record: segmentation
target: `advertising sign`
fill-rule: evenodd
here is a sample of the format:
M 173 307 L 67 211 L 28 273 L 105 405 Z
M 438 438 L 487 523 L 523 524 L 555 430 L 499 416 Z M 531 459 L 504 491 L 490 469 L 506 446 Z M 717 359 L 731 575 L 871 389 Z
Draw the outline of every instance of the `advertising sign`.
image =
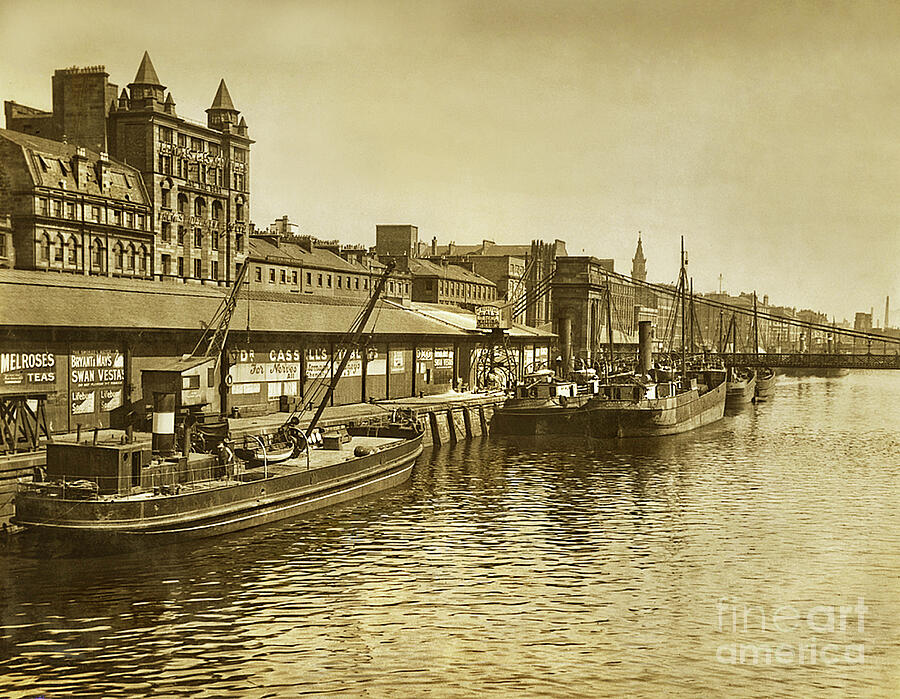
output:
M 479 329 L 495 329 L 501 327 L 501 316 L 499 307 L 493 306 L 481 306 L 476 308 L 475 312 L 476 318 L 476 327 Z
M 53 352 L 35 351 L 17 352 L 0 352 L 0 392 L 7 393 L 18 393 L 31 391 L 36 393 L 52 391 L 56 380 L 56 356 Z
M 109 412 L 122 406 L 125 375 L 124 355 L 117 349 L 92 349 L 73 350 L 70 357 L 69 368 L 69 381 L 71 389 L 71 411 L 73 415 L 91 414 L 98 410 L 102 412 Z
M 401 350 L 392 350 L 390 354 L 391 363 L 390 361 L 391 373 L 403 373 L 405 369 L 405 365 L 404 352 Z
M 434 349 L 434 368 L 437 369 L 448 368 L 452 369 L 453 365 L 453 349 Z

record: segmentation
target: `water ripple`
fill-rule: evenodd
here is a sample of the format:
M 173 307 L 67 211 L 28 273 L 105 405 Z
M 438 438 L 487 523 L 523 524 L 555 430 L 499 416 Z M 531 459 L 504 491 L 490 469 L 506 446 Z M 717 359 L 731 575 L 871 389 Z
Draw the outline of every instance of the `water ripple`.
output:
M 835 380 L 779 379 L 775 400 L 743 410 L 704 430 L 665 439 L 579 443 L 492 438 L 432 451 L 420 459 L 410 486 L 301 519 L 196 544 L 93 559 L 33 559 L 13 549 L 2 558 L 6 573 L 0 579 L 0 684 L 9 695 L 256 697 L 341 694 L 383 696 L 738 696 L 890 696 L 900 684 L 900 555 L 900 512 L 895 504 L 900 478 L 900 413 L 892 400 L 900 391 L 900 377 L 872 371 Z M 825 648 L 864 647 L 864 662 L 822 662 Z M 773 627 L 777 610 L 803 620 Z M 862 628 L 853 607 L 861 598 L 867 608 Z

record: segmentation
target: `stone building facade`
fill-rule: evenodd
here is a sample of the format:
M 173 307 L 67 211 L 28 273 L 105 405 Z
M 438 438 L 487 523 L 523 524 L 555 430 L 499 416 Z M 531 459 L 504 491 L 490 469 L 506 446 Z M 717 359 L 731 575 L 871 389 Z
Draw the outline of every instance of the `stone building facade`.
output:
M 61 69 L 53 75 L 53 112 L 48 112 L 11 102 L 4 103 L 8 129 L 61 141 L 109 156 L 138 170 L 143 178 L 151 207 L 150 230 L 154 236 L 149 271 L 156 279 L 187 280 L 224 285 L 235 279 L 237 267 L 245 260 L 250 218 L 250 140 L 245 120 L 235 107 L 223 79 L 220 83 L 204 125 L 177 115 L 173 96 L 160 81 L 148 54 L 144 54 L 134 80 L 120 94 L 103 67 Z
M 91 275 L 151 278 L 154 243 L 151 208 L 148 194 L 136 169 L 112 160 L 108 156 L 77 146 L 6 130 L 0 130 L 0 161 L 4 165 L 0 180 L 0 199 L 7 202 L 15 267 L 22 269 L 47 270 Z
M 607 289 L 609 287 L 614 351 L 633 347 L 637 340 L 635 323 L 636 311 L 634 286 L 620 282 L 606 273 L 614 271 L 614 260 L 580 256 L 556 257 L 556 272 L 553 279 L 553 295 L 554 331 L 559 337 L 560 354 L 566 366 L 571 369 L 576 358 L 588 364 L 608 355 L 608 333 L 610 313 L 607 308 Z

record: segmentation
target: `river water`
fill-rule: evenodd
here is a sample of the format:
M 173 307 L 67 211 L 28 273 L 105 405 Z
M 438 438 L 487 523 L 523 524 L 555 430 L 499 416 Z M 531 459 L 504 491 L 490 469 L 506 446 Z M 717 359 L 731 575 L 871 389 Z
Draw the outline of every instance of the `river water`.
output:
M 265 697 L 337 693 L 355 696 L 670 696 L 900 696 L 900 373 L 856 373 L 837 379 L 779 377 L 775 398 L 692 433 L 655 440 L 543 443 L 494 437 L 424 453 L 408 486 L 309 517 L 185 546 L 88 559 L 28 557 L 14 545 L 0 557 L 0 693 L 9 696 L 130 696 Z

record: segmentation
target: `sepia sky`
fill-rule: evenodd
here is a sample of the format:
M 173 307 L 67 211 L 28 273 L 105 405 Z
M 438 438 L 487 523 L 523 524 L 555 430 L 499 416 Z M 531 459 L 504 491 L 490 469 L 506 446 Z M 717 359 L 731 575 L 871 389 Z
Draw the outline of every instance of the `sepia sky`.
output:
M 0 4 L 0 98 L 50 109 L 50 74 L 62 66 L 104 64 L 120 88 L 132 80 L 145 48 L 183 116 L 202 121 L 223 76 L 256 141 L 252 154 L 251 217 L 261 228 L 285 213 L 313 236 L 373 244 L 375 223 L 413 223 L 423 239 L 467 243 L 564 239 L 570 253 L 615 258 L 617 271 L 629 273 L 638 230 L 642 231 L 650 281 L 673 281 L 677 275 L 679 237 L 685 235 L 695 290 L 715 290 L 721 272 L 727 292 L 758 290 L 776 304 L 815 308 L 841 319 L 874 306 L 877 326 L 883 319 L 885 294 L 892 295 L 892 325 L 900 325 L 900 2 L 797 2 L 453 1 L 175 2 L 53 2 L 2 0 Z

